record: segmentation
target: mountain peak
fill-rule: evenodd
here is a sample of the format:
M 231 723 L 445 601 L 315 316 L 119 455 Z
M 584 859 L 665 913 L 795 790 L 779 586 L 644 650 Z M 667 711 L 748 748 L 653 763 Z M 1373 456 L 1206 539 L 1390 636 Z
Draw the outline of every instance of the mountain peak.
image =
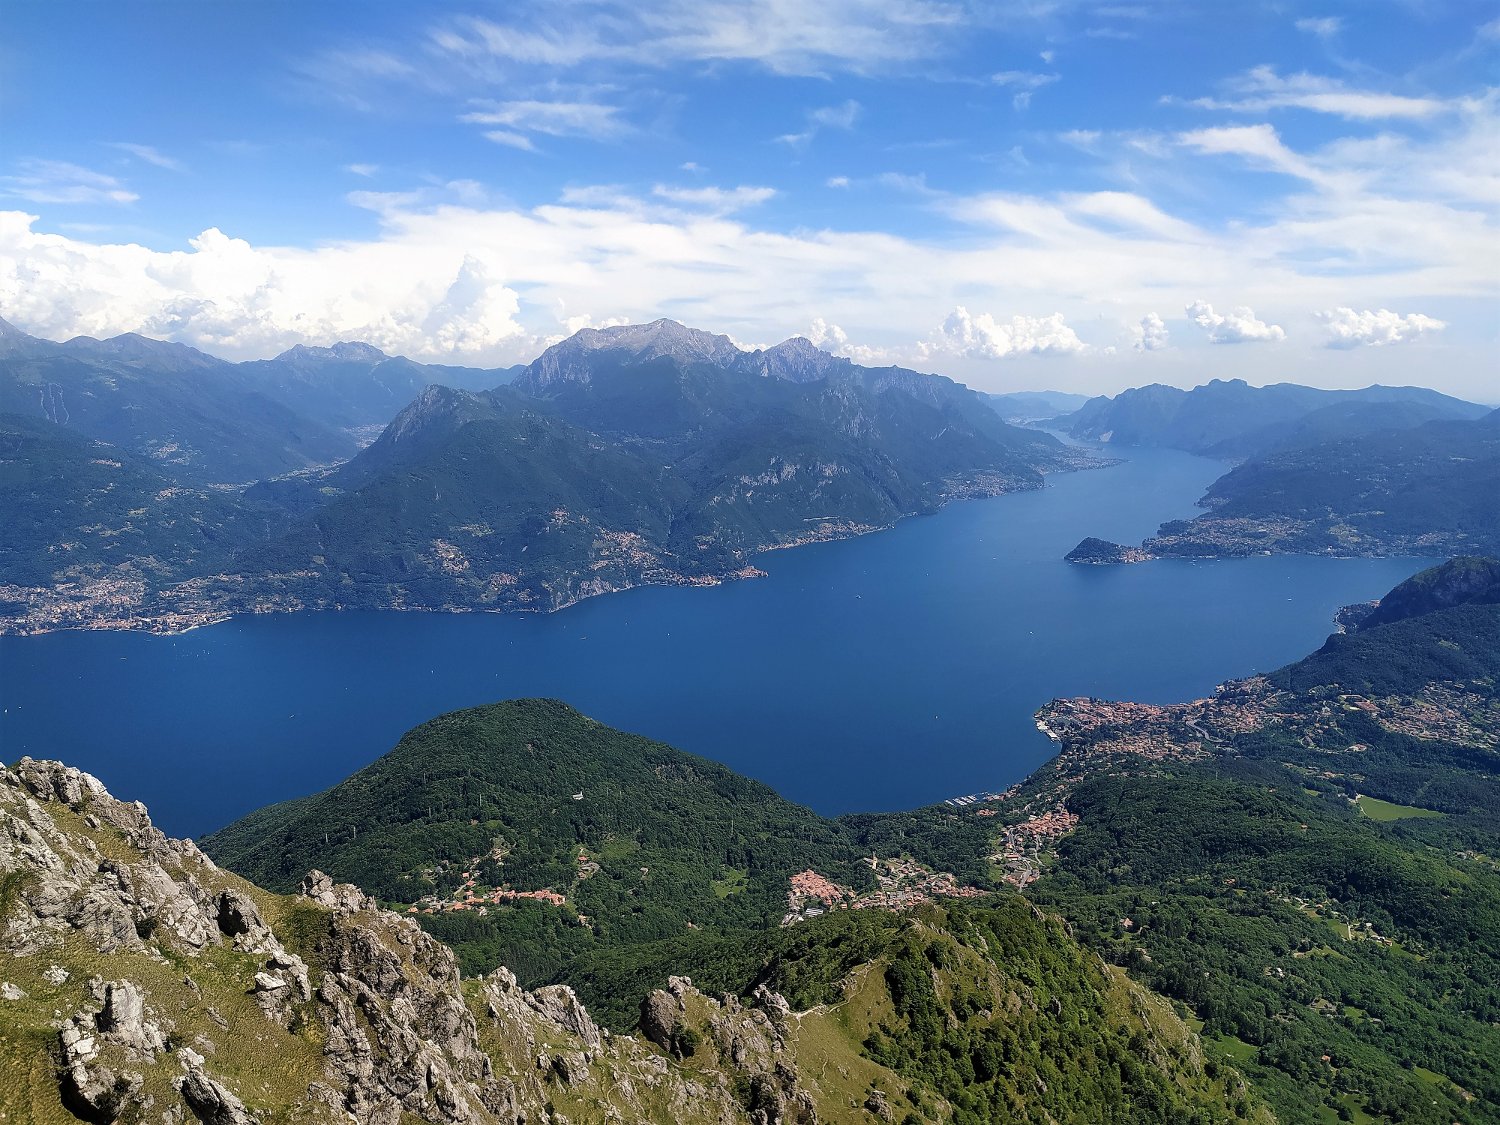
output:
M 764 377 L 802 383 L 820 380 L 828 377 L 831 372 L 852 367 L 852 360 L 825 352 L 804 336 L 794 336 L 769 348 L 746 354 L 741 362 L 742 366 Z
M 587 383 L 591 381 L 588 359 L 592 353 L 608 350 L 620 350 L 628 353 L 635 363 L 667 357 L 681 364 L 707 363 L 727 368 L 745 354 L 729 337 L 691 328 L 666 317 L 648 323 L 583 329 L 546 350 L 524 372 L 516 383 L 537 390 L 562 382 Z
M 383 351 L 366 342 L 346 341 L 336 343 L 330 347 L 323 347 L 298 344 L 276 356 L 276 360 L 292 363 L 336 360 L 340 361 L 378 363 L 389 358 Z

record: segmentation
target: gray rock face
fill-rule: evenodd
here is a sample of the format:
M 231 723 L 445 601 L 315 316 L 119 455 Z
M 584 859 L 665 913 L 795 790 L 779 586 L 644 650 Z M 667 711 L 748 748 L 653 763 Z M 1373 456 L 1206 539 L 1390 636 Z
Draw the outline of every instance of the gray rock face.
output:
M 542 393 L 556 384 L 570 382 L 588 382 L 591 378 L 590 358 L 593 353 L 608 350 L 624 351 L 634 363 L 669 357 L 681 364 L 708 363 L 727 368 L 745 354 L 727 337 L 689 328 L 675 321 L 661 319 L 644 325 L 625 325 L 599 329 L 586 328 L 548 349 L 522 372 L 515 382 L 517 386 L 531 393 Z
M 233 889 L 226 889 L 218 895 L 215 905 L 216 922 L 219 932 L 232 940 L 236 948 L 249 952 L 270 952 L 281 947 L 263 921 L 255 904 L 249 897 Z
M 112 1125 L 126 1107 L 133 1102 L 144 1080 L 137 1074 L 117 1074 L 107 1067 L 90 1068 L 76 1063 L 65 1071 L 59 1084 L 63 1104 L 78 1117 L 95 1125 Z
M 249 1112 L 243 1103 L 222 1084 L 196 1068 L 189 1071 L 178 1083 L 178 1089 L 187 1105 L 197 1119 L 205 1125 L 260 1125 L 259 1119 Z
M 648 1041 L 669 1052 L 673 1049 L 672 1034 L 679 1018 L 680 1008 L 678 1000 L 663 990 L 658 989 L 653 991 L 642 1004 L 639 1025 L 640 1031 Z
M 542 986 L 526 996 L 528 1002 L 548 1020 L 579 1038 L 588 1049 L 597 1050 L 601 1045 L 600 1031 L 570 986 Z

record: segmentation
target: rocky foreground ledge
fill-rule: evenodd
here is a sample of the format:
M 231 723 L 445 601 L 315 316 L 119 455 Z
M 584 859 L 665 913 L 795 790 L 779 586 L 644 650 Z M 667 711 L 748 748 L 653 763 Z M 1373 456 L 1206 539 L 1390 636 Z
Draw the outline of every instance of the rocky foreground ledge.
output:
M 59 763 L 25 759 L 0 773 L 0 1117 L 9 1122 L 81 1120 L 223 1125 L 298 1121 L 399 1125 L 416 1120 L 444 1125 L 583 1121 L 771 1122 L 814 1121 L 813 1096 L 795 1067 L 780 1061 L 793 1016 L 782 997 L 763 988 L 747 1003 L 706 997 L 682 977 L 646 999 L 640 1036 L 614 1036 L 597 1026 L 569 987 L 523 990 L 508 969 L 463 982 L 452 953 L 408 920 L 386 911 L 356 888 L 312 871 L 296 896 L 274 896 L 219 868 L 190 841 L 169 839 L 152 825 L 144 805 L 119 801 L 94 777 Z M 687 1026 L 703 1044 L 690 1067 L 673 1053 Z

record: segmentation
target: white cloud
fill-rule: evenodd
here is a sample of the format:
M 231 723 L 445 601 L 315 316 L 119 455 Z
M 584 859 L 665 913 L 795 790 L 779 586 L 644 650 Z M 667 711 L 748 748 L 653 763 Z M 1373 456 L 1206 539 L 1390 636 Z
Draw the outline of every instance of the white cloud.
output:
M 1082 353 L 1087 347 L 1066 323 L 1061 312 L 1042 317 L 1016 315 L 1008 322 L 998 322 L 988 313 L 972 315 L 960 304 L 946 318 L 934 336 L 924 347 L 934 353 L 988 359 L 1011 358 L 1023 355 L 1064 355 Z
M 1341 32 L 1343 20 L 1339 17 L 1309 17 L 1295 20 L 1295 27 L 1299 30 L 1322 39 L 1330 39 L 1335 37 Z
M 845 189 L 849 187 L 851 182 L 849 177 L 840 175 L 828 178 L 825 182 L 825 186 L 832 189 Z
M 1224 126 L 1191 131 L 1179 134 L 1176 139 L 1178 144 L 1208 155 L 1237 155 L 1265 168 L 1314 182 L 1324 181 L 1329 178 L 1312 162 L 1288 148 L 1281 140 L 1276 130 L 1267 123 L 1247 126 Z
M 776 140 L 795 148 L 805 147 L 817 134 L 825 129 L 850 130 L 860 114 L 862 106 L 857 101 L 850 99 L 838 105 L 823 107 L 811 110 L 805 115 L 806 127 L 802 132 L 778 136 Z
M 1187 316 L 1199 327 L 1207 331 L 1209 342 L 1216 344 L 1228 344 L 1265 341 L 1282 341 L 1287 336 L 1281 327 L 1258 319 L 1250 307 L 1240 306 L 1223 315 L 1216 313 L 1211 305 L 1204 301 L 1198 300 L 1188 305 L 1185 310 Z
M 774 197 L 777 193 L 774 188 L 758 186 L 682 188 L 659 184 L 653 188 L 652 195 L 668 201 L 721 214 L 726 214 L 760 204 Z
M 116 178 L 67 162 L 28 158 L 17 162 L 17 174 L 0 178 L 0 194 L 15 196 L 33 203 L 52 204 L 129 204 L 140 198 Z
M 162 153 L 158 150 L 151 146 L 127 142 L 112 142 L 108 146 L 127 153 L 146 163 L 172 171 L 183 171 L 183 166 L 179 161 Z
M 836 324 L 829 324 L 823 318 L 819 317 L 814 319 L 806 335 L 813 344 L 826 350 L 837 353 L 848 344 L 848 337 L 846 332 Z
M 623 61 L 654 68 L 684 62 L 746 61 L 778 74 L 810 76 L 838 72 L 869 73 L 912 64 L 935 54 L 947 38 L 963 26 L 963 7 L 947 0 L 823 0 L 815 6 L 779 0 L 661 0 L 648 4 L 611 0 L 587 0 L 570 6 L 572 19 L 530 23 L 518 5 L 510 22 L 472 17 L 457 18 L 433 30 L 428 41 L 441 58 L 489 73 L 497 63 L 560 68 Z
M 264 355 L 297 343 L 363 336 L 391 351 L 489 364 L 529 359 L 567 314 L 652 319 L 663 314 L 749 340 L 779 340 L 805 326 L 810 310 L 901 364 L 939 355 L 943 372 L 984 376 L 999 339 L 1014 351 L 1037 332 L 971 317 L 970 346 L 915 346 L 948 309 L 1046 310 L 1071 325 L 1120 323 L 1123 310 L 1182 308 L 1206 294 L 1229 293 L 1276 325 L 1314 309 L 1378 309 L 1395 294 L 1448 323 L 1442 379 L 1473 398 L 1493 375 L 1493 344 L 1484 325 L 1500 293 L 1493 262 L 1500 260 L 1500 145 L 1494 104 L 1477 98 L 1474 107 L 1421 129 L 1353 136 L 1313 146 L 1288 143 L 1267 127 L 1197 132 L 1188 144 L 1109 132 L 1092 141 L 1101 160 L 1133 164 L 1119 191 L 936 195 L 932 233 L 897 234 L 843 222 L 840 229 L 776 228 L 750 209 L 728 214 L 719 205 L 750 200 L 730 195 L 689 204 L 634 185 L 576 183 L 542 205 L 519 208 L 473 183 L 417 184 L 413 190 L 353 193 L 348 199 L 378 217 L 376 234 L 304 249 L 246 244 L 211 231 L 173 254 L 127 243 L 130 231 L 54 233 L 67 212 L 48 207 L 46 223 L 15 211 L 0 215 L 0 315 L 50 338 L 147 329 L 238 359 Z M 1300 172 L 1282 194 L 1260 189 L 1247 204 L 1231 196 L 1210 222 L 1165 201 L 1212 192 L 1219 151 Z M 1315 374 L 1348 361 L 1381 377 L 1391 349 L 1322 350 L 1321 330 L 1274 351 L 1275 375 Z M 492 291 L 495 325 L 480 333 L 455 287 L 468 255 L 484 267 L 464 273 L 465 285 Z M 439 305 L 438 321 L 437 344 L 423 328 Z M 1249 378 L 1264 357 L 1238 356 Z M 1101 354 L 1074 350 L 1081 365 Z
M 1102 135 L 1099 130 L 1090 130 L 1074 129 L 1058 134 L 1058 140 L 1087 152 L 1093 152 Z
M 354 163 L 345 166 L 345 170 L 352 174 L 367 178 L 372 177 L 379 171 L 379 166 L 374 164 L 364 163 Z
M 630 131 L 628 124 L 621 118 L 619 107 L 592 101 L 526 99 L 509 101 L 475 101 L 475 108 L 459 117 L 464 123 L 503 127 L 485 133 L 491 141 L 525 149 L 534 147 L 527 134 L 537 133 L 557 137 L 584 137 L 596 140 L 614 139 Z
M 1201 108 L 1258 113 L 1280 108 L 1297 108 L 1356 120 L 1399 119 L 1417 120 L 1429 118 L 1455 109 L 1458 104 L 1431 97 L 1417 97 L 1373 91 L 1351 89 L 1339 80 L 1305 73 L 1282 76 L 1272 67 L 1263 65 L 1252 69 L 1226 84 L 1227 98 L 1199 98 L 1188 103 Z
M 1013 107 L 1019 110 L 1027 108 L 1035 91 L 1060 79 L 1060 75 L 1053 73 L 1040 73 L 1014 70 L 995 73 L 990 80 L 997 85 L 1013 88 L 1017 91 L 1013 97 Z
M 161 253 L 135 245 L 91 245 L 31 231 L 33 217 L 0 211 L 0 307 L 31 331 L 57 339 L 81 333 L 104 337 L 128 330 L 178 340 L 231 356 L 270 355 L 293 344 L 363 339 L 388 351 L 436 357 L 481 356 L 523 331 L 515 319 L 519 295 L 497 278 L 497 267 L 486 254 L 445 250 L 422 263 L 402 262 L 378 244 L 349 244 L 310 250 L 254 247 L 212 228 L 190 242 L 190 251 Z
M 485 138 L 495 143 L 529 152 L 536 151 L 536 147 L 530 138 L 523 134 L 508 130 L 488 130 L 483 134 Z
M 833 354 L 848 358 L 857 363 L 868 366 L 890 365 L 894 360 L 893 354 L 887 349 L 851 343 L 845 330 L 838 325 L 827 322 L 821 317 L 816 317 L 804 335 L 816 346 Z
M 1158 351 L 1170 347 L 1170 334 L 1162 318 L 1153 312 L 1145 315 L 1132 330 L 1133 340 L 1132 347 L 1137 351 Z
M 1326 346 L 1337 348 L 1353 348 L 1361 346 L 1388 346 L 1408 342 L 1428 333 L 1437 332 L 1446 328 L 1445 322 L 1419 313 L 1401 315 L 1386 309 L 1357 311 L 1348 307 L 1339 307 L 1334 309 L 1321 311 L 1314 315 L 1324 324 L 1327 334 Z

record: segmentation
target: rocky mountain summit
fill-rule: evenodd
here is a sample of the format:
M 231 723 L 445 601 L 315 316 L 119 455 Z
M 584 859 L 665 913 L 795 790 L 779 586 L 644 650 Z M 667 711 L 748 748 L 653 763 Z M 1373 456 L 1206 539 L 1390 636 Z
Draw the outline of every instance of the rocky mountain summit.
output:
M 96 778 L 58 763 L 24 759 L 0 781 L 0 1116 L 15 1121 L 149 1121 L 235 1125 L 279 1121 L 483 1123 L 583 1120 L 733 1122 L 813 1121 L 813 1101 L 794 1067 L 781 1060 L 789 1014 L 785 1000 L 764 989 L 750 1006 L 711 1000 L 679 977 L 646 1001 L 645 1036 L 613 1036 L 599 1029 L 567 986 L 523 990 L 505 968 L 474 981 L 461 981 L 451 951 L 353 887 L 311 872 L 296 897 L 271 896 L 218 867 L 191 842 L 169 839 L 153 827 L 143 806 L 114 799 Z M 681 1062 L 686 1041 L 705 1044 L 691 1067 Z

